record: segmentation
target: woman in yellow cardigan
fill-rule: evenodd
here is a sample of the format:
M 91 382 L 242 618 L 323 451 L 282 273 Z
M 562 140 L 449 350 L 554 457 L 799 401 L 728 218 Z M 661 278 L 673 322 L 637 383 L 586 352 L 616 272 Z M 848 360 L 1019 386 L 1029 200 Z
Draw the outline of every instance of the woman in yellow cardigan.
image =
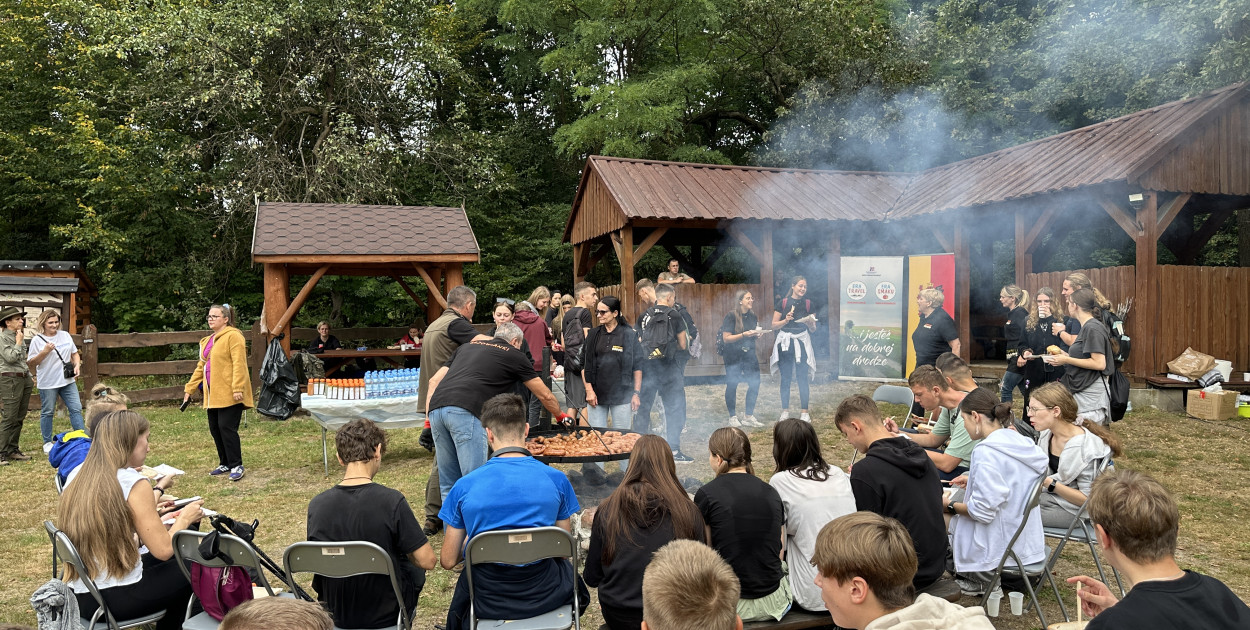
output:
M 240 331 L 234 327 L 233 309 L 228 306 L 214 305 L 209 308 L 207 322 L 213 333 L 200 341 L 199 364 L 184 389 L 184 403 L 197 388 L 203 389 L 203 404 L 207 411 L 209 428 L 218 453 L 219 465 L 208 474 L 213 476 L 228 474 L 231 481 L 239 481 L 245 472 L 242 460 L 241 445 L 238 431 L 244 409 L 254 406 L 245 339 Z

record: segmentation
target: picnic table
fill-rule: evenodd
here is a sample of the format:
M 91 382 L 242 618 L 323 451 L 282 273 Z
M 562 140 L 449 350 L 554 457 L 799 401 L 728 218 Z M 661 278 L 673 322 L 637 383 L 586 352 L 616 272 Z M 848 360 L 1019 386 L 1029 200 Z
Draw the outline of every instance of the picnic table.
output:
M 358 418 L 367 418 L 385 430 L 416 428 L 424 427 L 425 415 L 417 410 L 417 395 L 387 398 L 356 400 L 329 399 L 324 396 L 302 395 L 301 406 L 310 412 L 314 420 L 322 429 L 323 457 L 323 466 L 328 477 L 328 430 L 336 430 Z
M 326 376 L 330 376 L 346 364 L 348 360 L 362 358 L 380 358 L 397 367 L 402 367 L 402 359 L 406 357 L 418 357 L 422 354 L 420 349 L 406 350 L 380 348 L 362 350 L 348 349 L 330 350 L 324 351 L 316 355 L 327 364 Z M 343 359 L 331 367 L 329 359 Z
M 1184 413 L 1186 391 L 1201 388 L 1196 381 L 1185 381 L 1169 378 L 1163 375 L 1145 377 L 1145 381 L 1150 388 L 1160 390 L 1156 396 L 1156 406 L 1165 411 Z M 1242 380 L 1230 380 L 1221 383 L 1221 387 L 1226 390 L 1243 391 L 1250 391 L 1250 382 Z

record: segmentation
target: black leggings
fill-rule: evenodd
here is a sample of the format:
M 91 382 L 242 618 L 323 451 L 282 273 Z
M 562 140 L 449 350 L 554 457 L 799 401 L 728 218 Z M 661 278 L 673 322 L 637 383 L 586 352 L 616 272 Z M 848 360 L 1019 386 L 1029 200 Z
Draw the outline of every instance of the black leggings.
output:
M 217 452 L 220 465 L 232 468 L 242 465 L 241 444 L 238 432 L 243 412 L 245 408 L 241 402 L 232 406 L 223 408 L 211 408 L 207 410 L 208 424 Z
M 788 410 L 790 406 L 790 397 L 791 379 L 797 374 L 797 380 L 800 398 L 800 409 L 809 409 L 809 371 L 804 354 L 804 346 L 797 342 L 792 342 L 790 351 L 778 350 L 778 360 L 780 375 L 780 390 L 781 406 L 783 410 Z M 796 364 L 796 358 L 802 362 Z
M 165 611 L 165 616 L 156 623 L 157 630 L 181 630 L 187 604 L 192 594 L 191 586 L 176 564 L 176 557 L 163 562 L 148 554 L 144 554 L 141 559 L 143 571 L 140 581 L 132 584 L 104 589 L 101 593 L 115 619 L 120 621 Z M 78 593 L 77 598 L 81 614 L 89 619 L 99 607 L 91 593 Z M 97 623 L 97 627 L 108 625 Z

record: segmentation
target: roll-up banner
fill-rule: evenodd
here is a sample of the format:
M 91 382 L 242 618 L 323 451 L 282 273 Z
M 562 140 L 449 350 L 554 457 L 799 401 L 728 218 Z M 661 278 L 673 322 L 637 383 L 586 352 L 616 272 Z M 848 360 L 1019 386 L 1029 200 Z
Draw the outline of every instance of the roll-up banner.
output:
M 839 378 L 847 380 L 877 380 L 902 379 L 904 352 L 902 300 L 906 299 L 904 279 L 904 257 L 841 257 L 841 321 Z
M 942 308 L 955 319 L 955 261 L 954 254 L 938 254 L 934 255 L 916 255 L 907 257 L 908 275 L 908 294 L 899 298 L 906 301 L 907 319 L 907 358 L 906 373 L 910 374 L 915 366 L 915 348 L 911 338 L 918 324 L 919 317 L 916 299 L 918 292 L 923 289 L 934 288 L 942 292 L 944 296 Z

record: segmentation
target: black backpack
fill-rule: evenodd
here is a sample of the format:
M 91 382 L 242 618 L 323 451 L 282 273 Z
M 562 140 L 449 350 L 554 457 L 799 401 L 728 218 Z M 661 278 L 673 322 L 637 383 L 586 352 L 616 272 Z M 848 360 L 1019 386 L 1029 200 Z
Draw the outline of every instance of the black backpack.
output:
M 1110 401 L 1110 414 L 1112 422 L 1119 421 L 1125 416 L 1129 401 L 1130 382 L 1117 367 L 1112 375 L 1104 378 L 1104 382 L 1108 392 Z
M 583 307 L 575 307 L 565 313 L 565 323 L 562 333 L 565 349 L 565 358 L 564 365 L 567 371 L 581 372 L 584 368 L 584 347 L 586 340 L 584 332 L 575 309 Z
M 673 359 L 679 351 L 677 341 L 683 325 L 675 309 L 661 305 L 654 305 L 645 311 L 640 321 L 640 339 L 645 359 L 649 360 L 666 359 Z

